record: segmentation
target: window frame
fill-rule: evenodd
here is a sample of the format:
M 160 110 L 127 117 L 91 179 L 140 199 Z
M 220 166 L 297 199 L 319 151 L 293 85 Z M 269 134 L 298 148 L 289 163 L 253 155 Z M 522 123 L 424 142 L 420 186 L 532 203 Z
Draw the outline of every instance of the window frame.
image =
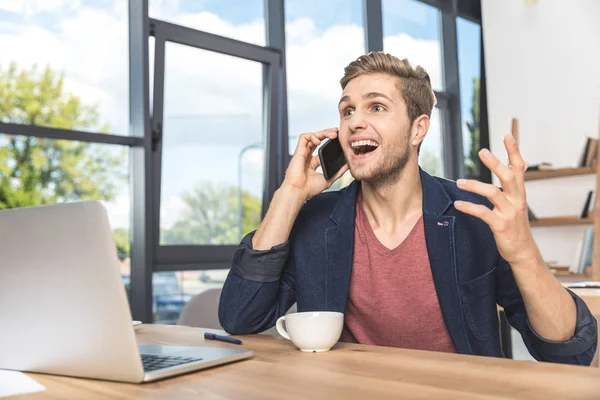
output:
M 153 174 L 155 183 L 153 187 L 153 226 L 157 227 L 153 234 L 153 243 L 155 258 L 152 272 L 178 271 L 184 268 L 198 270 L 222 269 L 225 264 L 229 262 L 237 245 L 160 245 L 160 220 L 162 165 L 162 131 L 164 112 L 165 68 L 165 48 L 167 42 L 180 44 L 193 48 L 217 53 L 261 63 L 263 67 L 263 135 L 265 146 L 265 174 L 263 178 L 263 199 L 270 199 L 278 186 L 277 175 L 272 173 L 278 170 L 277 159 L 278 147 L 281 140 L 279 130 L 281 114 L 278 98 L 280 83 L 280 72 L 281 56 L 279 51 L 225 37 L 220 36 L 167 22 L 149 18 L 150 34 L 155 38 L 153 110 L 151 124 L 154 138 L 153 147 L 155 154 L 153 158 Z M 266 212 L 267 201 L 263 201 L 262 217 Z
M 133 318 L 145 322 L 152 322 L 152 277 L 154 272 L 223 269 L 229 268 L 235 246 L 189 245 L 176 246 L 160 245 L 160 196 L 162 164 L 162 116 L 164 96 L 164 49 L 167 41 L 263 63 L 263 124 L 265 143 L 265 166 L 262 217 L 265 214 L 273 194 L 283 180 L 289 160 L 284 0 L 265 0 L 265 21 L 266 47 L 260 46 L 209 33 L 148 17 L 148 0 L 129 0 L 129 108 L 130 136 L 114 135 L 8 123 L 0 123 L 0 132 L 46 138 L 72 140 L 84 142 L 122 145 L 130 148 L 130 173 L 131 309 Z M 417 0 L 440 9 L 441 34 L 445 89 L 436 93 L 442 118 L 442 137 L 445 175 L 451 179 L 461 178 L 464 171 L 464 152 L 462 146 L 462 121 L 460 106 L 456 20 L 459 16 L 481 24 L 481 11 L 480 0 L 471 0 L 468 5 L 458 6 L 458 0 Z M 383 51 L 382 0 L 362 0 L 366 51 Z M 485 91 L 484 49 L 482 40 L 481 69 L 481 146 L 489 145 Z M 150 112 L 149 37 L 155 37 L 153 116 Z M 479 179 L 491 182 L 491 174 L 483 167 Z

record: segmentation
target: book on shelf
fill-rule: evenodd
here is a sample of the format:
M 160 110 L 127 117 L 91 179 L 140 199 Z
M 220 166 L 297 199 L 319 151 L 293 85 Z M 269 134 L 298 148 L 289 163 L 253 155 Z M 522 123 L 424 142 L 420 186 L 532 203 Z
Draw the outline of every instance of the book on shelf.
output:
M 584 219 L 590 217 L 590 210 L 591 212 L 594 206 L 595 192 L 595 191 L 591 190 L 592 191 L 589 191 L 582 211 L 580 215 L 580 218 Z
M 534 213 L 529 206 L 530 205 L 527 205 L 528 213 L 528 217 L 529 221 L 534 221 L 538 220 L 537 216 Z
M 583 236 L 577 243 L 576 250 L 574 254 L 573 260 L 569 268 L 569 272 L 575 274 L 583 274 L 586 267 L 592 264 L 593 249 L 594 233 L 594 227 L 589 227 L 584 230 Z
M 588 137 L 585 144 L 579 160 L 578 167 L 593 167 L 598 158 L 598 139 L 594 138 Z
M 585 267 L 592 264 L 593 251 L 594 233 L 594 227 L 590 227 L 585 229 L 584 234 L 582 255 L 581 255 L 579 271 L 583 274 Z
M 576 274 L 579 272 L 580 263 L 583 249 L 583 238 L 582 238 L 577 241 L 577 242 L 575 250 L 572 261 L 569 267 L 569 273 Z

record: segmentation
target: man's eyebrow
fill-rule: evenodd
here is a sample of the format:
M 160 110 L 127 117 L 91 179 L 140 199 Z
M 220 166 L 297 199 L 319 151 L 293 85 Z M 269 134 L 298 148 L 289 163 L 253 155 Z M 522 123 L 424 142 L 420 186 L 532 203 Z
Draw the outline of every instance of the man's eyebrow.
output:
M 339 106 L 342 102 L 350 100 L 350 97 L 348 95 L 344 95 L 346 96 L 343 96 L 340 100 L 338 104 L 338 108 Z
M 371 99 L 381 97 L 386 99 L 390 101 L 392 101 L 388 96 L 382 93 L 376 92 L 370 92 L 362 96 L 364 100 Z
M 386 95 L 382 93 L 378 92 L 370 92 L 362 96 L 363 100 L 366 100 L 376 98 L 380 98 L 378 97 L 384 98 L 391 102 L 392 100 Z M 344 95 L 340 100 L 338 104 L 338 108 L 342 102 L 349 101 L 350 97 L 348 95 Z

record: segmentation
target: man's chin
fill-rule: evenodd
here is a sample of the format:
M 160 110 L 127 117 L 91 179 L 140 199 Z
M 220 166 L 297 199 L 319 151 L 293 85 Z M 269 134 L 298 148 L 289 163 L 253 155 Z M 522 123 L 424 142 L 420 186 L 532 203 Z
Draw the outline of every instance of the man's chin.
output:
M 376 171 L 366 166 L 361 166 L 359 167 L 350 165 L 349 168 L 351 174 L 355 180 L 368 182 L 375 179 L 378 175 Z

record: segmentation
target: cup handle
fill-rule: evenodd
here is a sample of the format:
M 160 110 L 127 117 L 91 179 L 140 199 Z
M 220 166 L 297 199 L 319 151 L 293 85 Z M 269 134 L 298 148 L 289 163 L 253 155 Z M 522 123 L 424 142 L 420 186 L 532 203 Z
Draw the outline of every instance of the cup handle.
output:
M 288 333 L 283 326 L 285 319 L 287 317 L 283 316 L 279 318 L 276 323 L 276 328 L 279 334 L 283 337 L 289 340 L 291 340 L 291 339 Z

